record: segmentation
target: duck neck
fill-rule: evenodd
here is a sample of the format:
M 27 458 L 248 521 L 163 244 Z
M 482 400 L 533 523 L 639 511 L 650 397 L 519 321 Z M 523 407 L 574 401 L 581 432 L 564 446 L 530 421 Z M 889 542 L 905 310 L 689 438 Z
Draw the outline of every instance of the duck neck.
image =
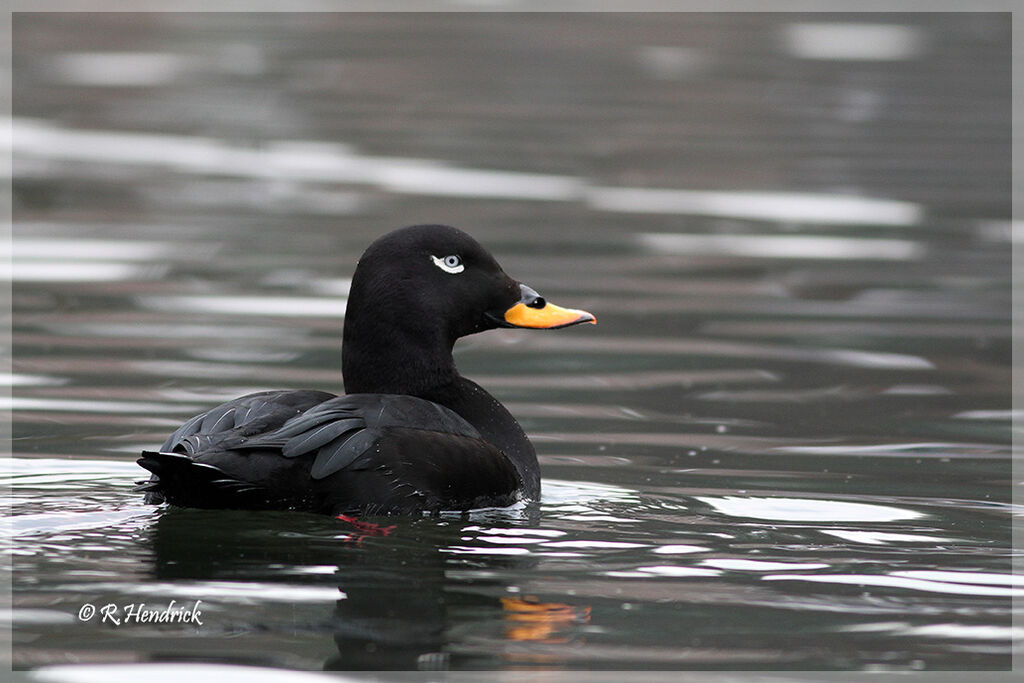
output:
M 452 343 L 440 338 L 434 338 L 429 331 L 407 331 L 385 324 L 382 329 L 356 330 L 350 321 L 346 321 L 342 354 L 342 369 L 346 393 L 374 393 L 405 394 L 419 396 L 433 387 L 450 383 L 457 375 L 452 355 Z

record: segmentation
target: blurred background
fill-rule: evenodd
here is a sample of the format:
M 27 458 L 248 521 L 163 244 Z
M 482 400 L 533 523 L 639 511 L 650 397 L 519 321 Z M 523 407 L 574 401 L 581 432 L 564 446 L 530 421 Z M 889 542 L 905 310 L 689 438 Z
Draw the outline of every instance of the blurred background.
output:
M 287 668 L 649 668 L 996 669 L 1010 666 L 1010 599 L 1021 592 L 1010 573 L 1010 14 L 524 13 L 338 13 L 17 13 L 13 21 L 14 262 L 12 267 L 15 353 L 10 404 L 14 422 L 15 664 L 25 668 L 71 661 L 223 660 Z M 341 391 L 340 339 L 349 277 L 364 246 L 389 229 L 420 222 L 450 223 L 475 235 L 513 275 L 562 305 L 591 310 L 600 324 L 550 334 L 498 330 L 461 341 L 456 362 L 509 407 L 536 443 L 547 485 L 542 503 L 492 519 L 402 520 L 394 537 L 344 545 L 338 528 L 319 518 L 153 510 L 129 493 L 137 451 L 158 445 L 183 418 L 248 391 L 290 387 Z M 73 618 L 78 606 L 100 594 L 114 601 L 208 599 L 211 626 L 198 632 L 141 626 L 113 633 Z

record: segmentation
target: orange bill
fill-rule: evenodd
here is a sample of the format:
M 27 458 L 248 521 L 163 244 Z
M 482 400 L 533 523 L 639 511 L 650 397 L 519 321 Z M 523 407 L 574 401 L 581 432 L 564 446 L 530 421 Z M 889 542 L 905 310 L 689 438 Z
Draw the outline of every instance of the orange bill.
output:
M 543 329 L 550 329 L 564 327 L 580 323 L 587 323 L 596 324 L 596 317 L 584 310 L 567 309 L 548 303 L 539 308 L 531 307 L 519 301 L 505 312 L 504 317 L 505 322 L 516 327 Z

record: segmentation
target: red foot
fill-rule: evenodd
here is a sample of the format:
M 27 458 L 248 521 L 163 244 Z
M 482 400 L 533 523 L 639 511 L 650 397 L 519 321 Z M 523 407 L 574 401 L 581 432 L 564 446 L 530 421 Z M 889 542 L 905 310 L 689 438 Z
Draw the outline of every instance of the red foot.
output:
M 397 527 L 394 525 L 384 527 L 374 523 L 361 521 L 354 517 L 342 514 L 336 516 L 336 518 L 352 526 L 357 530 L 356 541 L 361 541 L 363 537 L 370 536 L 387 536 Z

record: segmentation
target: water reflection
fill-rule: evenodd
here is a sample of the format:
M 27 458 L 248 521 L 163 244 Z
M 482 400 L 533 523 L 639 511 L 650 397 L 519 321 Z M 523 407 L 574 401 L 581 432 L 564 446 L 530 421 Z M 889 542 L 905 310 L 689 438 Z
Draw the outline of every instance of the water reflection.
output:
M 837 225 L 913 226 L 922 220 L 922 208 L 916 204 L 894 200 L 836 195 L 784 193 L 720 192 L 635 188 L 595 188 L 589 192 L 593 208 L 606 211 L 630 213 L 648 213 L 711 216 L 750 220 Z M 740 236 L 657 235 L 644 234 L 639 237 L 646 246 L 671 253 L 700 253 L 709 248 L 715 253 L 778 257 L 790 250 L 793 257 L 874 258 L 907 258 L 909 244 L 894 240 L 863 240 L 863 250 L 844 257 L 841 247 L 857 246 L 858 241 L 821 237 L 797 237 L 746 235 L 753 242 L 748 246 Z
M 844 238 L 812 235 L 802 236 L 780 235 L 699 235 L 687 234 L 649 233 L 638 236 L 644 246 L 661 253 L 694 255 L 698 254 L 739 256 L 757 258 L 882 260 L 907 261 L 920 258 L 923 254 L 923 244 L 908 240 L 859 238 Z
M 185 595 L 191 590 L 214 601 L 211 608 L 221 613 L 239 597 L 257 605 L 264 593 L 269 601 L 334 601 L 333 611 L 304 625 L 332 635 L 338 652 L 322 665 L 327 669 L 398 669 L 449 668 L 453 654 L 448 647 L 452 632 L 469 614 L 488 615 L 483 622 L 515 622 L 502 632 L 511 640 L 544 640 L 564 622 L 573 622 L 575 612 L 540 604 L 531 598 L 507 597 L 509 589 L 499 577 L 487 578 L 478 571 L 471 581 L 451 579 L 446 572 L 452 566 L 451 553 L 458 553 L 476 526 L 432 521 L 417 522 L 397 519 L 387 535 L 375 538 L 356 532 L 337 520 L 301 519 L 299 524 L 288 515 L 211 514 L 203 511 L 175 510 L 161 515 L 148 534 L 154 551 L 153 576 L 159 582 L 148 584 L 147 593 L 159 594 L 163 585 L 170 595 Z M 515 558 L 504 552 L 486 560 L 490 571 L 516 574 L 536 568 L 538 559 L 524 549 Z M 209 575 L 226 578 L 213 582 L 195 580 Z M 243 584 L 226 577 L 246 577 Z M 380 652 L 386 652 L 389 660 L 382 662 Z M 208 550 L 197 554 L 196 545 Z M 197 521 L 204 531 L 197 535 Z M 261 584 L 260 577 L 273 583 Z
M 577 177 L 454 167 L 432 160 L 376 157 L 357 153 L 349 146 L 330 141 L 268 142 L 255 149 L 226 145 L 221 141 L 182 136 L 60 129 L 41 120 L 15 119 L 12 152 L 29 159 L 50 159 L 161 167 L 183 172 L 300 181 L 365 184 L 393 193 L 452 197 L 501 198 L 529 201 L 585 202 L 592 210 L 619 213 L 659 213 L 834 225 L 910 226 L 921 222 L 922 208 L 914 203 L 884 199 L 790 193 L 709 192 L 667 189 L 596 187 Z M 921 254 L 918 244 L 897 240 L 854 240 L 831 237 L 748 236 L 731 240 L 727 236 L 649 235 L 643 238 L 651 247 L 676 253 L 698 253 L 709 248 L 718 253 L 761 255 L 774 253 L 806 258 L 821 255 L 834 258 L 912 258 Z
M 100 131 L 67 130 L 39 120 L 17 119 L 12 122 L 16 132 L 12 139 L 12 152 L 26 158 L 49 159 L 160 167 L 184 172 L 272 179 L 279 177 L 302 181 L 367 184 L 389 192 L 404 194 L 570 201 L 581 197 L 582 181 L 573 177 L 452 167 L 441 162 L 424 159 L 385 158 L 357 153 L 347 145 L 325 141 L 282 141 L 266 143 L 256 149 L 229 145 L 221 141 L 197 137 Z
M 954 543 L 963 540 L 957 538 L 914 533 L 899 533 L 872 531 L 829 529 L 821 529 L 822 533 L 844 539 L 852 542 L 873 545 L 919 543 L 932 544 Z
M 764 581 L 804 581 L 820 583 L 848 584 L 861 587 L 866 586 L 879 586 L 964 595 L 977 595 L 1007 597 L 1019 597 L 1024 595 L 1024 590 L 987 586 L 978 586 L 961 583 L 951 583 L 911 578 L 903 576 L 882 575 L 852 574 L 850 575 L 816 575 L 812 576 L 770 575 L 763 577 Z
M 922 514 L 892 506 L 829 500 L 705 495 L 653 498 L 628 489 L 601 484 L 550 480 L 541 504 L 438 517 L 369 519 L 356 523 L 296 513 L 156 509 L 143 505 L 128 492 L 128 483 L 139 475 L 129 462 L 13 459 L 6 483 L 13 499 L 14 562 L 36 566 L 33 592 L 22 574 L 13 617 L 20 631 L 63 629 L 81 634 L 84 627 L 71 618 L 82 602 L 166 604 L 201 601 L 203 628 L 181 631 L 154 651 L 152 626 L 137 625 L 118 631 L 120 646 L 179 657 L 231 647 L 240 628 L 254 639 L 259 629 L 272 636 L 262 644 L 268 655 L 298 632 L 333 643 L 333 654 L 311 663 L 312 651 L 300 655 L 306 666 L 331 669 L 435 669 L 509 665 L 552 666 L 578 661 L 658 662 L 775 661 L 816 656 L 811 652 L 769 648 L 669 649 L 654 642 L 615 647 L 637 617 L 669 627 L 683 611 L 707 604 L 773 611 L 932 615 L 929 622 L 886 625 L 868 621 L 835 627 L 835 633 L 890 634 L 993 644 L 1010 635 L 1008 625 L 955 623 L 960 607 L 903 596 L 930 595 L 992 600 L 985 609 L 1001 619 L 1010 613 L 1001 600 L 1019 596 L 1021 583 L 1006 570 L 932 570 L 927 553 L 947 553 L 951 543 L 981 554 L 986 542 L 954 537 L 956 526 L 935 526 L 932 534 L 883 531 L 923 521 Z M 848 543 L 916 549 L 893 567 L 892 556 L 871 557 Z M 849 586 L 854 593 L 805 594 L 777 590 L 790 585 Z M 42 610 L 25 598 L 43 591 L 52 605 Z M 76 489 L 77 512 L 67 511 L 68 492 Z M 278 655 L 245 661 L 280 666 Z M 845 529 L 822 528 L 822 523 L 844 522 Z
M 920 518 L 923 514 L 916 511 L 887 506 L 831 500 L 819 500 L 788 498 L 770 498 L 729 496 L 720 498 L 698 496 L 698 500 L 711 506 L 721 514 L 732 516 L 783 521 L 860 522 L 889 522 Z
M 888 61 L 907 60 L 920 57 L 927 40 L 917 27 L 895 24 L 808 22 L 795 22 L 786 26 L 784 34 L 787 51 L 802 59 Z
M 337 683 L 338 677 L 312 672 L 226 664 L 161 662 L 155 663 L 101 664 L 44 666 L 34 670 L 30 678 L 45 683 L 132 683 L 139 680 L 188 680 L 197 683 L 213 683 L 233 678 L 258 683 Z
M 115 87 L 130 87 L 163 85 L 179 79 L 185 75 L 189 66 L 199 66 L 186 56 L 166 53 L 124 52 L 86 52 L 82 53 L 66 52 L 55 55 L 49 60 L 47 71 L 52 80 L 88 86 Z
M 294 296 L 284 297 L 254 296 L 214 296 L 140 297 L 137 302 L 140 307 L 159 311 L 172 311 L 198 313 L 215 313 L 236 316 L 258 316 L 262 317 L 275 316 L 317 316 L 342 319 L 347 299 L 340 298 L 300 297 Z

